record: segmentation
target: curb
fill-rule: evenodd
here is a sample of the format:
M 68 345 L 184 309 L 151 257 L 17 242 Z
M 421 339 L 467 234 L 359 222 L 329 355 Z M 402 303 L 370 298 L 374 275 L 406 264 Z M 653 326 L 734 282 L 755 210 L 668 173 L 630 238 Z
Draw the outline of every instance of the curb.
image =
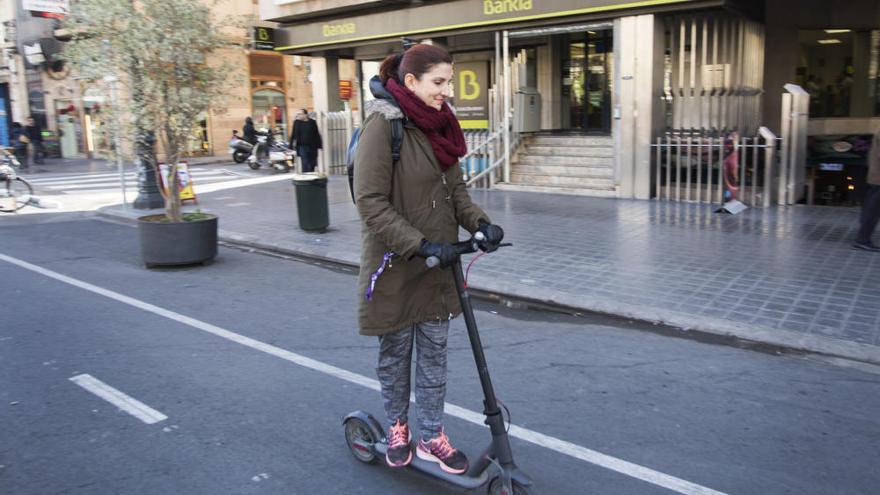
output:
M 654 326 L 655 333 L 754 350 L 784 354 L 810 354 L 853 361 L 880 366 L 880 346 L 852 342 L 816 335 L 809 335 L 791 331 L 743 324 L 715 319 L 699 318 L 689 314 L 623 304 L 616 301 L 590 296 L 578 298 L 538 287 L 528 287 L 530 294 L 521 294 L 513 287 L 486 288 L 479 277 L 471 277 L 477 279 L 477 283 L 469 283 L 468 290 L 473 296 L 486 300 L 575 315 L 588 313 L 637 321 Z M 232 248 L 254 250 L 347 269 L 360 269 L 357 263 L 263 242 L 251 236 L 221 231 L 217 234 L 220 244 Z M 111 206 L 98 210 L 98 216 L 134 224 L 137 218 L 149 210 L 127 215 L 110 211 Z

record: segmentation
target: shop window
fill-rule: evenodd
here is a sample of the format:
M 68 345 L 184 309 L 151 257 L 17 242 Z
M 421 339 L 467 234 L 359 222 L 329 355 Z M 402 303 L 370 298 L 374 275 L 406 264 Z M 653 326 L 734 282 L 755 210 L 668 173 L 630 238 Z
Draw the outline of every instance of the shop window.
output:
M 286 136 L 288 135 L 284 93 L 280 91 L 272 89 L 261 89 L 253 93 L 252 98 L 252 115 L 255 126 L 259 129 L 265 129 L 272 130 Z
M 86 152 L 91 158 L 108 156 L 109 150 L 109 133 L 105 121 L 105 117 L 102 112 L 102 108 L 104 104 L 104 98 L 100 90 L 96 88 L 88 88 L 85 92 L 83 99 L 83 125 L 85 136 Z
M 188 141 L 187 151 L 186 156 L 203 156 L 209 154 L 211 150 L 208 129 L 207 114 L 203 111 L 200 116 L 196 119 L 195 125 L 193 126 L 192 133 Z
M 797 81 L 810 95 L 810 117 L 818 118 L 841 117 L 867 117 L 880 116 L 880 57 L 880 31 L 856 31 L 845 29 L 799 31 L 800 61 L 797 71 Z

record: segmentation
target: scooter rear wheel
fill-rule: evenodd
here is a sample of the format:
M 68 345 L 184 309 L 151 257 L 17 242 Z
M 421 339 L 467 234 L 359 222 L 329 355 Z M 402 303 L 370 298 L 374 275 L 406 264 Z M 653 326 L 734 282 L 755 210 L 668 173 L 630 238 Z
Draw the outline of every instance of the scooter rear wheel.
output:
M 372 463 L 376 462 L 377 458 L 373 452 L 372 445 L 378 441 L 370 427 L 363 421 L 357 418 L 349 418 L 345 424 L 345 433 L 346 441 L 354 457 L 358 460 L 365 463 Z
M 233 160 L 237 163 L 244 163 L 247 159 L 249 155 L 249 152 L 247 152 L 239 150 L 235 150 L 233 153 Z
M 529 495 L 527 488 L 521 485 L 515 480 L 512 481 L 513 489 L 513 493 L 506 493 L 502 491 L 502 483 L 500 478 L 496 477 L 490 482 L 488 490 L 488 495 Z

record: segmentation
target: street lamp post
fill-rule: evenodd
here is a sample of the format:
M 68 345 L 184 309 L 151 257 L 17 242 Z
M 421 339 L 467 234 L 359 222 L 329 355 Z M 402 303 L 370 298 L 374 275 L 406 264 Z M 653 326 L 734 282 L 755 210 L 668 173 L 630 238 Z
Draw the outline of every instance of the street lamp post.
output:
M 154 151 L 155 138 L 150 131 L 139 128 L 136 129 L 135 152 L 135 164 L 137 171 L 138 195 L 133 204 L 133 208 L 138 209 L 154 209 L 164 207 L 164 199 L 159 191 L 156 174 L 152 158 Z

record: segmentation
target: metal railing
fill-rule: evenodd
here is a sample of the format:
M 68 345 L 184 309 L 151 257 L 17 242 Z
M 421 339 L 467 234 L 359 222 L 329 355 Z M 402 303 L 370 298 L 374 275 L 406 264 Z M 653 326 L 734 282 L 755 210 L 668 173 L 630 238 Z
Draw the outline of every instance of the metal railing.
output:
M 505 156 L 503 148 L 503 130 L 498 130 L 491 134 L 487 130 L 479 133 L 470 134 L 468 144 L 469 152 L 459 160 L 467 187 L 477 187 L 492 188 L 496 182 L 503 181 L 503 168 L 505 161 Z M 511 153 L 517 149 L 521 141 L 520 133 L 511 133 Z
M 652 146 L 654 184 L 653 199 L 672 201 L 688 201 L 708 203 L 722 203 L 734 198 L 751 206 L 770 206 L 774 192 L 775 173 L 778 167 L 777 154 L 778 138 L 765 127 L 761 127 L 757 137 L 712 137 L 700 135 L 669 135 L 657 138 Z
M 326 173 L 332 175 L 343 175 L 347 174 L 345 159 L 347 150 L 354 128 L 356 128 L 355 117 L 351 111 L 341 111 L 339 112 L 321 112 L 318 116 L 318 126 L 321 133 L 323 145 L 320 167 Z

